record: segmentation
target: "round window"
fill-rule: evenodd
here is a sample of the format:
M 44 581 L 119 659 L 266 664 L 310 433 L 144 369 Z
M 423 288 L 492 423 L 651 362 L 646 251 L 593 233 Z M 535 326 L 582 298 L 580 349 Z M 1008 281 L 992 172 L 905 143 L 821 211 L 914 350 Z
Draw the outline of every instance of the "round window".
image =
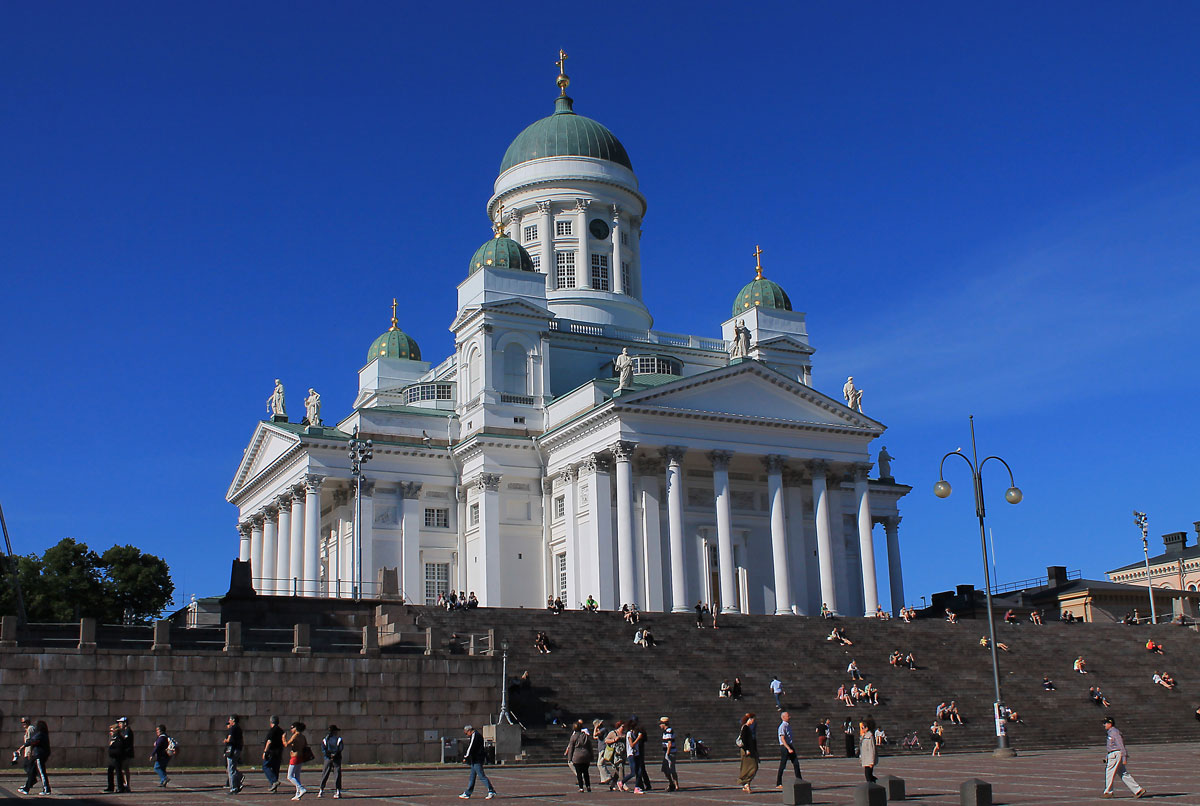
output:
M 598 218 L 592 220 L 589 225 L 589 230 L 593 238 L 600 240 L 604 240 L 608 238 L 611 231 L 609 225 L 603 220 Z

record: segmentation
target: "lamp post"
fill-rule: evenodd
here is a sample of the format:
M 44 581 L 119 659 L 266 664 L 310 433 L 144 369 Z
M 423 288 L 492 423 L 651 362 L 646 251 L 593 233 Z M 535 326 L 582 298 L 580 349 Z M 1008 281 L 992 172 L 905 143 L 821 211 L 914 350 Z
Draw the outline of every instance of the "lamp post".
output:
M 508 704 L 507 652 L 509 643 L 505 640 L 501 642 L 502 656 L 502 679 L 501 683 L 502 697 L 497 723 L 515 724 L 516 720 L 509 711 Z
M 1146 571 L 1147 583 L 1149 595 L 1151 611 L 1151 624 L 1157 623 L 1156 611 L 1154 601 L 1150 567 L 1148 557 L 1148 523 L 1146 513 L 1134 510 L 1134 523 L 1141 529 Z
M 354 597 L 357 601 L 362 598 L 362 571 L 361 516 L 362 465 L 373 457 L 372 440 L 359 440 L 359 427 L 355 425 L 353 436 L 348 445 L 348 454 L 351 465 L 351 471 L 355 481 L 355 512 L 353 534 L 354 555 L 353 559 L 355 587 Z
M 1011 757 L 1016 754 L 1009 745 L 1001 710 L 1003 706 L 1000 683 L 997 648 L 992 607 L 992 599 L 985 526 L 985 507 L 983 494 L 982 469 L 986 462 L 995 459 L 1005 466 L 1010 476 L 1010 485 L 1005 494 L 1005 499 L 1011 504 L 1018 504 L 1024 496 L 1016 486 L 1011 469 L 1005 460 L 997 456 L 989 456 L 980 462 L 977 453 L 973 414 L 970 418 L 972 444 L 972 457 L 968 458 L 958 449 L 943 456 L 939 468 L 939 480 L 934 487 L 934 494 L 940 498 L 947 498 L 952 492 L 951 486 L 944 478 L 943 470 L 946 459 L 956 455 L 967 461 L 972 473 L 976 510 L 979 524 L 985 583 L 986 604 L 995 697 L 993 709 L 997 736 L 997 747 L 993 754 L 998 757 Z

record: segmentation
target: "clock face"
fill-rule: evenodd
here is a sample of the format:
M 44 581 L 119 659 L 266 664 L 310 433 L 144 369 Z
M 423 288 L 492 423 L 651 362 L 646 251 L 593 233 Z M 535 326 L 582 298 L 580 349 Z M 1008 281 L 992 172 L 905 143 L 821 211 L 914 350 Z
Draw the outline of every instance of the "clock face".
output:
M 593 219 L 588 226 L 591 234 L 595 239 L 604 240 L 608 238 L 611 230 L 608 224 L 603 219 Z

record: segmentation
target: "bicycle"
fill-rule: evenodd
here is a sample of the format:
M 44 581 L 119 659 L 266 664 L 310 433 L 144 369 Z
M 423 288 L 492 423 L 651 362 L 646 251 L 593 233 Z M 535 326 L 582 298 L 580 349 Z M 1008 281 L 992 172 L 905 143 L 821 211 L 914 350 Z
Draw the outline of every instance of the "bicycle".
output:
M 918 736 L 918 733 L 915 731 L 910 734 L 906 734 L 899 747 L 904 750 L 924 750 Z

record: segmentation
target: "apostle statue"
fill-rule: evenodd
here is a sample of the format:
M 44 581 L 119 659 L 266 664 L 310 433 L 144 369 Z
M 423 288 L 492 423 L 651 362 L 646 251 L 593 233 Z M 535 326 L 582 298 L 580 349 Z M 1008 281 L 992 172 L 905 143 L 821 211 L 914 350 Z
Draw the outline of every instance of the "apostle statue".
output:
M 847 406 L 862 413 L 862 401 L 863 391 L 855 387 L 853 376 L 849 376 L 846 383 L 843 388 L 843 393 Z
M 735 323 L 733 337 L 729 352 L 730 360 L 748 357 L 750 346 L 750 331 L 745 325 L 744 320 L 736 320 Z
M 284 386 L 278 377 L 275 381 L 275 387 L 273 392 L 267 403 L 268 414 L 272 416 L 286 419 L 285 394 Z
M 614 367 L 618 373 L 618 383 L 617 390 L 632 389 L 633 367 L 633 360 L 628 354 L 628 348 L 622 348 L 621 354 L 616 357 L 614 361 Z
M 879 478 L 882 480 L 892 480 L 893 478 L 890 462 L 895 458 L 888 453 L 886 446 L 882 446 L 878 455 Z
M 322 426 L 320 415 L 321 401 L 320 395 L 312 388 L 310 387 L 308 397 L 304 400 L 307 424 L 311 427 Z

